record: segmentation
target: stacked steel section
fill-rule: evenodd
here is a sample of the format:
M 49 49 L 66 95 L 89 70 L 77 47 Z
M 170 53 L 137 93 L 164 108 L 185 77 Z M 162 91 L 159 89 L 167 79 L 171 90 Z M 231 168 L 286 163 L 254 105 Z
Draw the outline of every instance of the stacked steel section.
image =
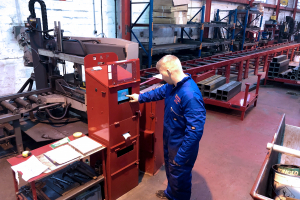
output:
M 286 55 L 282 55 L 280 56 L 274 57 L 271 63 L 270 64 L 268 72 L 268 77 L 271 78 L 275 77 L 279 77 L 279 74 L 288 70 L 289 64 L 289 60 Z
M 210 77 L 199 82 L 197 84 L 203 96 L 208 98 L 225 101 L 228 101 L 241 91 L 241 82 L 235 81 L 231 81 L 233 82 L 226 83 L 226 77 L 222 77 L 221 75 L 213 75 L 215 76 Z

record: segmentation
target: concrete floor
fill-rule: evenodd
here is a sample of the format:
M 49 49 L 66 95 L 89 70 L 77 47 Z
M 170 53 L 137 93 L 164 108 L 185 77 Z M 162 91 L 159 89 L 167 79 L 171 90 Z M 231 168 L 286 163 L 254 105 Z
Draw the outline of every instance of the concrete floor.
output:
M 300 94 L 300 87 L 283 84 L 275 84 L 260 87 L 258 103 L 256 108 L 250 108 L 246 114 L 244 121 L 240 121 L 240 112 L 235 111 L 213 106 L 207 106 L 207 118 L 204 131 L 204 134 L 200 143 L 199 154 L 193 170 L 192 187 L 192 200 L 230 200 L 234 199 L 241 200 L 248 200 L 252 199 L 249 194 L 267 152 L 266 148 L 267 142 L 271 142 L 280 120 L 283 114 L 286 113 L 286 123 L 295 126 L 300 126 L 300 108 L 299 106 L 300 100 L 299 96 L 287 94 L 288 90 Z M 167 184 L 164 167 L 162 167 L 156 175 L 152 177 L 147 175 L 141 174 L 140 179 L 140 184 L 135 188 L 118 199 L 122 200 L 150 200 L 157 199 L 155 196 L 155 191 L 161 189 L 165 189 Z M 7 157 L 0 160 L 0 184 L 1 188 L 0 193 L 0 199 L 7 200 L 14 199 L 12 176 L 10 171 L 10 167 L 6 161 Z M 256 76 L 251 76 L 242 82 L 256 83 Z

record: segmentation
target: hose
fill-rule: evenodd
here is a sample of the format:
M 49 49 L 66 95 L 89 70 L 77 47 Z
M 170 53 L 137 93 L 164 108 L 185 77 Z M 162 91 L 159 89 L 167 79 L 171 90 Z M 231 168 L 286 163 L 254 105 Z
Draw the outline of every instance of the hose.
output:
M 40 4 L 41 8 L 42 19 L 43 25 L 43 32 L 45 32 L 47 36 L 48 35 L 47 31 L 51 31 L 49 30 L 48 29 L 47 12 L 46 5 L 44 1 L 42 0 L 30 0 L 28 7 L 29 5 L 30 16 L 28 17 L 35 18 L 36 18 L 36 15 L 34 6 L 35 2 L 38 2 Z
M 50 112 L 48 108 L 45 108 L 45 109 L 47 113 L 50 117 L 51 118 L 56 120 L 60 120 L 64 118 L 66 115 L 68 111 L 68 109 L 71 104 L 70 103 L 68 104 L 67 105 L 65 109 L 64 114 L 60 117 L 54 117 Z

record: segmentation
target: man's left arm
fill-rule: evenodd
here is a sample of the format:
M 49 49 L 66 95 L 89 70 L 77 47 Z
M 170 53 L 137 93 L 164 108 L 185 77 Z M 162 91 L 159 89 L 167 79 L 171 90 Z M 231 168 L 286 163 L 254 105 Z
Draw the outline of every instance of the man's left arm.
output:
M 195 150 L 194 148 L 199 142 L 203 134 L 203 131 L 206 117 L 206 113 L 203 102 L 201 102 L 199 98 L 193 97 L 186 103 L 184 112 L 184 116 L 186 120 L 185 136 L 181 146 L 178 151 L 177 154 L 174 159 L 175 163 L 179 165 L 183 165 L 188 162 L 189 159 Z

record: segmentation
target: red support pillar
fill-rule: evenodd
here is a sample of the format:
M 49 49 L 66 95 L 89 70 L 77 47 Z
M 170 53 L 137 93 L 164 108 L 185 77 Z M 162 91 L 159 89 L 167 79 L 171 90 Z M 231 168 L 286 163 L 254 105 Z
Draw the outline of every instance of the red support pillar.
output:
M 230 81 L 230 71 L 231 65 L 230 64 L 225 67 L 225 71 L 226 83 L 229 83 Z
M 293 13 L 293 18 L 295 21 L 295 18 L 297 10 L 297 6 L 298 0 L 295 0 L 295 3 Z
M 249 68 L 249 64 L 250 60 L 249 58 L 246 62 L 244 74 L 244 79 L 247 79 L 248 78 Z
M 278 0 L 276 8 L 276 20 L 278 20 L 279 11 L 280 5 L 280 0 Z
M 211 5 L 212 0 L 206 0 L 205 11 L 205 22 L 210 22 Z M 208 38 L 209 32 L 209 28 L 207 27 L 205 28 L 204 29 L 204 38 Z
M 255 64 L 254 75 L 257 75 L 258 74 L 259 62 L 259 58 L 258 56 L 255 60 Z
M 131 34 L 130 30 L 131 22 L 131 8 L 130 0 L 122 0 L 122 18 L 122 25 L 121 23 L 122 30 L 121 28 L 122 35 L 122 39 L 129 40 L 130 42 L 131 38 Z
M 249 15 L 248 24 L 252 21 L 252 14 Z M 250 7 L 254 6 L 253 5 L 254 0 L 250 0 L 249 3 Z
M 293 61 L 294 54 L 295 48 L 293 48 L 291 54 L 290 61 Z
M 267 73 L 266 71 L 267 69 L 268 61 L 269 55 L 266 55 L 264 60 L 264 64 L 263 71 Z
M 242 81 L 243 69 L 243 62 L 245 61 L 241 61 L 238 68 L 238 74 L 237 81 Z
M 241 120 L 245 119 L 244 118 L 246 109 L 245 108 L 247 104 L 248 96 L 249 91 L 250 83 L 247 83 L 245 84 L 246 86 L 244 99 L 243 106 L 244 107 L 241 115 Z

